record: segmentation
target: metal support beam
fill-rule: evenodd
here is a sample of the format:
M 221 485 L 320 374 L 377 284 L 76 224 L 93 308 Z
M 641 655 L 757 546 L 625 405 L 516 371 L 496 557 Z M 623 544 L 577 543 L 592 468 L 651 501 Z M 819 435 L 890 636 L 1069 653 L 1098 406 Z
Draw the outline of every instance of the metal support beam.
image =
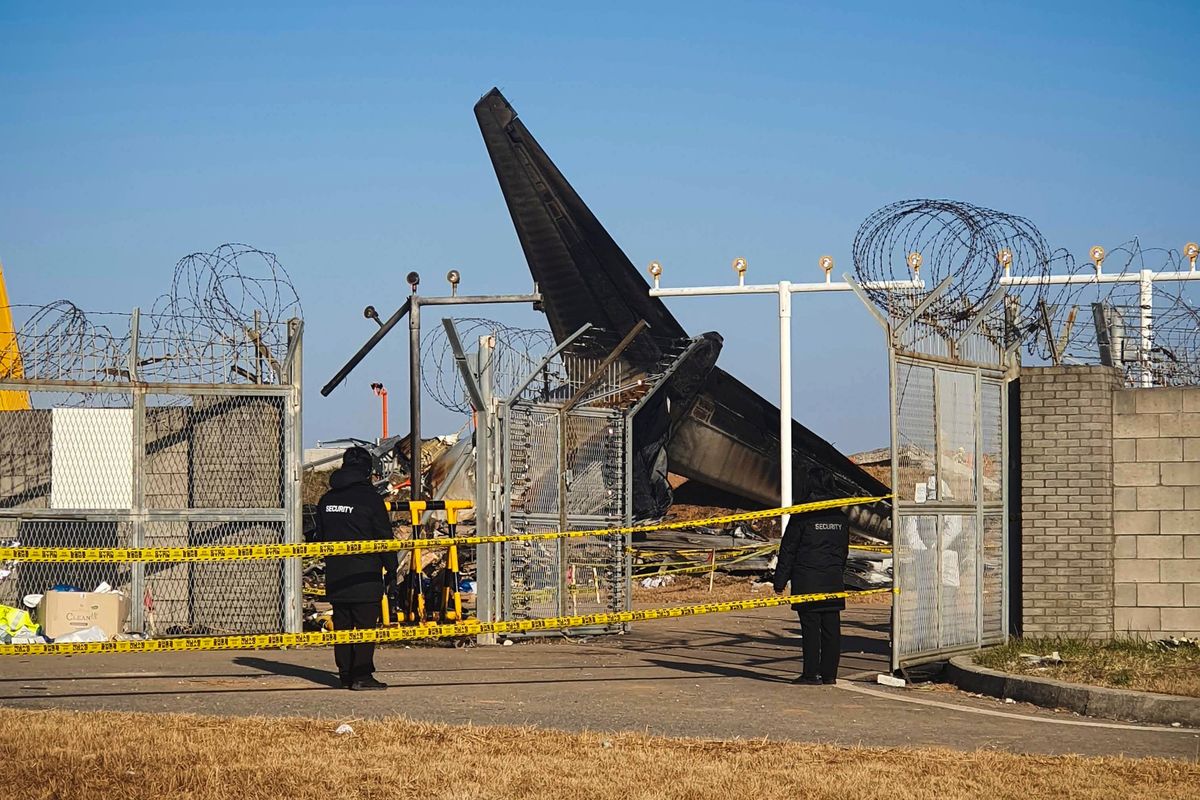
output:
M 397 324 L 411 311 L 411 299 L 409 299 L 386 321 L 358 351 L 321 390 L 321 396 L 328 396 Z
M 453 320 L 447 318 L 442 321 L 455 361 L 468 393 L 473 407 L 478 412 L 484 410 L 484 402 L 481 389 L 477 382 L 468 363 L 467 356 L 464 351 Z
M 1046 302 L 1043 300 L 1039 302 L 1039 309 L 1042 327 L 1047 338 L 1047 344 L 1050 351 L 1051 359 L 1054 366 L 1059 366 L 1061 360 L 1058 350 L 1051 317 Z
M 782 507 L 789 507 L 793 501 L 793 464 L 794 456 L 792 436 L 793 422 L 792 391 L 791 322 L 792 313 L 791 306 L 792 283 L 782 280 L 778 285 L 779 382 L 780 386 L 780 414 L 779 427 L 780 449 L 780 502 Z M 781 520 L 781 531 L 786 530 L 791 515 L 782 515 Z
M 890 324 L 888 320 L 878 309 L 875 304 L 866 293 L 866 289 L 847 274 L 843 276 L 847 286 L 851 289 L 874 318 L 890 339 Z
M 968 336 L 974 333 L 985 320 L 987 316 L 1007 293 L 1006 287 L 1001 286 L 994 291 L 985 301 L 967 326 L 953 341 L 955 354 Z
M 516 388 L 511 394 L 509 402 L 517 399 L 549 363 L 586 332 L 592 328 L 591 323 L 586 323 L 549 352 Z
M 603 374 L 623 353 L 629 346 L 648 326 L 645 320 L 639 320 L 615 347 L 585 379 L 575 393 L 560 410 L 560 415 L 564 415 L 576 406 L 586 394 L 601 378 Z
M 423 475 L 421 459 L 422 453 L 421 424 L 421 383 L 420 346 L 421 342 L 420 315 L 421 303 L 414 284 L 409 313 L 409 367 L 410 431 L 409 435 L 410 447 L 410 499 L 415 500 L 424 499 Z
M 912 312 L 895 327 L 894 336 L 898 338 L 902 336 L 938 298 L 948 290 L 953 280 L 953 275 L 948 275 L 914 308 Z

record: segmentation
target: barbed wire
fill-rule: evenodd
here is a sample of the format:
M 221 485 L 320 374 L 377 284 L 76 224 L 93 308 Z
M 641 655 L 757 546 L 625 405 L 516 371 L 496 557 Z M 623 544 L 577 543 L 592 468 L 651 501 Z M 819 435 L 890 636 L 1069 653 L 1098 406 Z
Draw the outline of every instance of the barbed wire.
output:
M 240 243 L 226 243 L 208 253 L 196 252 L 183 257 L 176 265 L 170 290 L 156 300 L 152 308 L 146 338 L 182 343 L 257 344 L 255 350 L 275 354 L 285 351 L 287 344 L 287 320 L 304 316 L 300 298 L 287 272 L 275 254 Z
M 1024 275 L 1046 276 L 1050 271 L 1053 253 L 1037 227 L 1026 218 L 958 201 L 933 199 L 899 201 L 876 210 L 858 227 L 852 249 L 855 275 L 876 305 L 894 317 L 907 315 L 931 289 L 950 276 L 952 285 L 921 314 L 920 321 L 937 330 L 949 333 L 961 329 L 978 314 L 999 284 L 1005 268 L 998 255 L 1005 250 Z M 880 287 L 882 282 L 911 280 L 917 274 L 926 283 L 926 291 L 900 291 Z M 909 260 L 917 260 L 915 271 Z
M 108 326 L 96 323 L 81 309 L 69 300 L 60 299 L 41 306 L 21 304 L 10 305 L 14 318 L 24 317 L 24 321 L 16 331 L 18 342 L 23 345 L 17 358 L 4 360 L 5 371 L 0 378 L 34 378 L 46 375 L 72 375 L 83 381 L 100 381 L 111 378 L 104 369 L 122 349 L 123 338 L 114 335 Z
M 244 244 L 225 244 L 208 253 L 191 253 L 177 263 L 169 290 L 155 300 L 149 313 L 139 315 L 137 364 L 132 366 L 140 380 L 212 383 L 275 382 L 288 346 L 288 320 L 303 316 L 299 295 L 276 255 Z M 130 380 L 133 326 L 130 314 L 86 312 L 67 299 L 41 305 L 12 305 L 19 357 L 0 363 L 0 378 L 97 382 Z
M 1141 299 L 1139 283 L 1091 283 L 1076 287 L 1059 298 L 1053 310 L 1055 332 L 1061 339 L 1061 356 L 1072 362 L 1099 363 L 1101 359 L 1101 330 L 1093 309 L 1098 305 L 1104 312 L 1103 331 L 1114 365 L 1125 370 L 1129 384 L 1139 384 L 1143 369 L 1149 368 L 1152 385 L 1200 385 L 1200 288 L 1190 281 L 1155 281 L 1152 285 L 1149 336 L 1150 346 L 1145 366 L 1142 360 Z M 1188 263 L 1179 250 L 1144 246 L 1136 238 L 1107 250 L 1104 262 L 1104 274 L 1135 275 L 1148 268 L 1153 274 L 1188 271 Z M 1048 358 L 1049 336 L 1041 336 L 1039 352 Z
M 481 336 L 495 337 L 490 366 L 497 396 L 506 397 L 516 387 L 517 383 L 529 374 L 556 344 L 550 330 L 521 328 L 482 318 L 457 318 L 453 321 L 464 348 L 468 351 L 474 351 Z M 442 407 L 454 412 L 469 413 L 471 408 L 444 325 L 431 326 L 422 341 L 422 384 L 427 394 Z

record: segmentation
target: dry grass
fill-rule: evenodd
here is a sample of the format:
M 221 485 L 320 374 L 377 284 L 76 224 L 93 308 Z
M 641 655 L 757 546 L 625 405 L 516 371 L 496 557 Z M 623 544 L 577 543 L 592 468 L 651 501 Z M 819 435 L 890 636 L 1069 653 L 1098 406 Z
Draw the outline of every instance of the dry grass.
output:
M 975 660 L 983 666 L 1003 671 L 1055 679 L 1070 682 L 1196 697 L 1200 697 L 1200 646 L 1163 649 L 1145 641 L 1128 639 L 1103 642 L 1054 639 L 1015 640 L 977 655 Z M 1020 653 L 1047 655 L 1057 650 L 1065 663 L 1057 666 L 1038 667 L 1020 659 Z
M 967 753 L 930 749 L 871 749 L 754 741 L 721 742 L 656 738 L 638 734 L 571 734 L 527 728 L 491 728 L 422 724 L 399 719 L 375 722 L 351 721 L 356 734 L 335 736 L 337 721 L 0 710 L 0 755 L 8 765 L 4 790 L 12 799 L 93 798 L 124 800 L 185 797 L 194 800 L 327 800 L 331 798 L 617 798 L 814 798 L 904 800 L 911 798 L 1019 798 L 1065 796 L 1080 798 L 1194 798 L 1200 781 L 1200 766 L 1168 760 L 1025 756 L 989 751 Z
M 644 588 L 635 581 L 633 595 L 635 608 L 650 608 L 702 603 L 732 601 L 772 596 L 773 592 L 770 586 L 765 584 L 755 585 L 755 579 L 716 573 L 714 580 L 713 592 L 709 592 L 708 574 L 696 576 L 686 575 L 676 575 L 673 583 L 665 587 Z M 890 605 L 892 595 L 885 593 L 857 598 L 851 598 L 847 601 L 854 604 L 879 605 Z

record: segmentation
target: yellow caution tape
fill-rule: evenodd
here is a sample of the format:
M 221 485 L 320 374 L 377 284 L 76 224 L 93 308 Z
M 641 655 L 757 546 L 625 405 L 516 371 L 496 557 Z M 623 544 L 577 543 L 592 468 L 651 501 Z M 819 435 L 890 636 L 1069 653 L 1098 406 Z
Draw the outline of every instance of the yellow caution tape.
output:
M 526 542 L 632 534 L 753 520 L 877 502 L 892 497 L 860 497 L 829 500 L 698 520 L 582 531 L 566 531 L 523 534 L 399 540 L 394 539 L 341 542 L 188 547 L 98 548 L 28 547 L 0 547 L 0 561 L 76 563 L 167 563 L 321 557 L 378 553 L 426 548 L 473 545 L 507 542 Z
M 384 643 L 427 639 L 568 629 L 584 627 L 666 619 L 766 608 L 796 603 L 812 602 L 891 592 L 893 588 L 851 592 L 834 592 L 728 601 L 664 608 L 521 620 L 489 622 L 471 621 L 456 624 L 300 633 L 257 634 L 194 638 L 180 638 L 56 644 L 16 644 L 0 645 L 0 656 L 63 655 L 270 649 L 286 647 L 305 647 L 365 643 Z

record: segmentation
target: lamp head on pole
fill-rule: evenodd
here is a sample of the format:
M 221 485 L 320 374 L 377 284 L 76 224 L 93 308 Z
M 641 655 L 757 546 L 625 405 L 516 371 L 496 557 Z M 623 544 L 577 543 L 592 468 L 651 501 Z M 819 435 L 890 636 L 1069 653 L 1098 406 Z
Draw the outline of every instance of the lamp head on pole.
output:
M 739 285 L 740 286 L 744 285 L 745 278 L 745 274 L 747 270 L 747 262 L 745 258 L 740 257 L 733 259 L 732 266 L 733 268 L 738 275 Z
M 831 283 L 831 274 L 834 267 L 834 260 L 832 256 L 828 255 L 822 255 L 818 261 L 819 267 L 823 270 L 825 277 L 825 283 Z
M 907 258 L 907 263 L 913 274 L 915 280 L 920 280 L 920 269 L 924 260 L 921 253 L 914 251 L 909 254 Z
M 459 271 L 454 268 L 447 273 L 446 278 L 451 287 L 451 296 L 457 296 L 457 289 L 461 279 L 461 275 Z
M 1097 274 L 1100 274 L 1103 262 L 1106 256 L 1106 250 L 1101 246 L 1097 245 L 1090 248 L 1089 255 L 1095 267 Z
M 420 275 L 415 271 L 410 271 L 406 277 L 406 281 L 410 287 L 412 292 L 415 293 L 420 282 Z
M 1190 261 L 1190 270 L 1195 271 L 1198 257 L 1200 257 L 1200 244 L 1193 242 L 1188 242 L 1184 247 L 1184 255 Z
M 662 265 L 656 261 L 652 261 L 648 266 L 648 271 L 653 279 L 655 289 L 659 289 L 660 280 L 663 270 Z
M 999 250 L 997 254 L 997 259 L 1003 269 L 1005 277 L 1009 276 L 1013 259 L 1012 251 L 1006 247 Z

